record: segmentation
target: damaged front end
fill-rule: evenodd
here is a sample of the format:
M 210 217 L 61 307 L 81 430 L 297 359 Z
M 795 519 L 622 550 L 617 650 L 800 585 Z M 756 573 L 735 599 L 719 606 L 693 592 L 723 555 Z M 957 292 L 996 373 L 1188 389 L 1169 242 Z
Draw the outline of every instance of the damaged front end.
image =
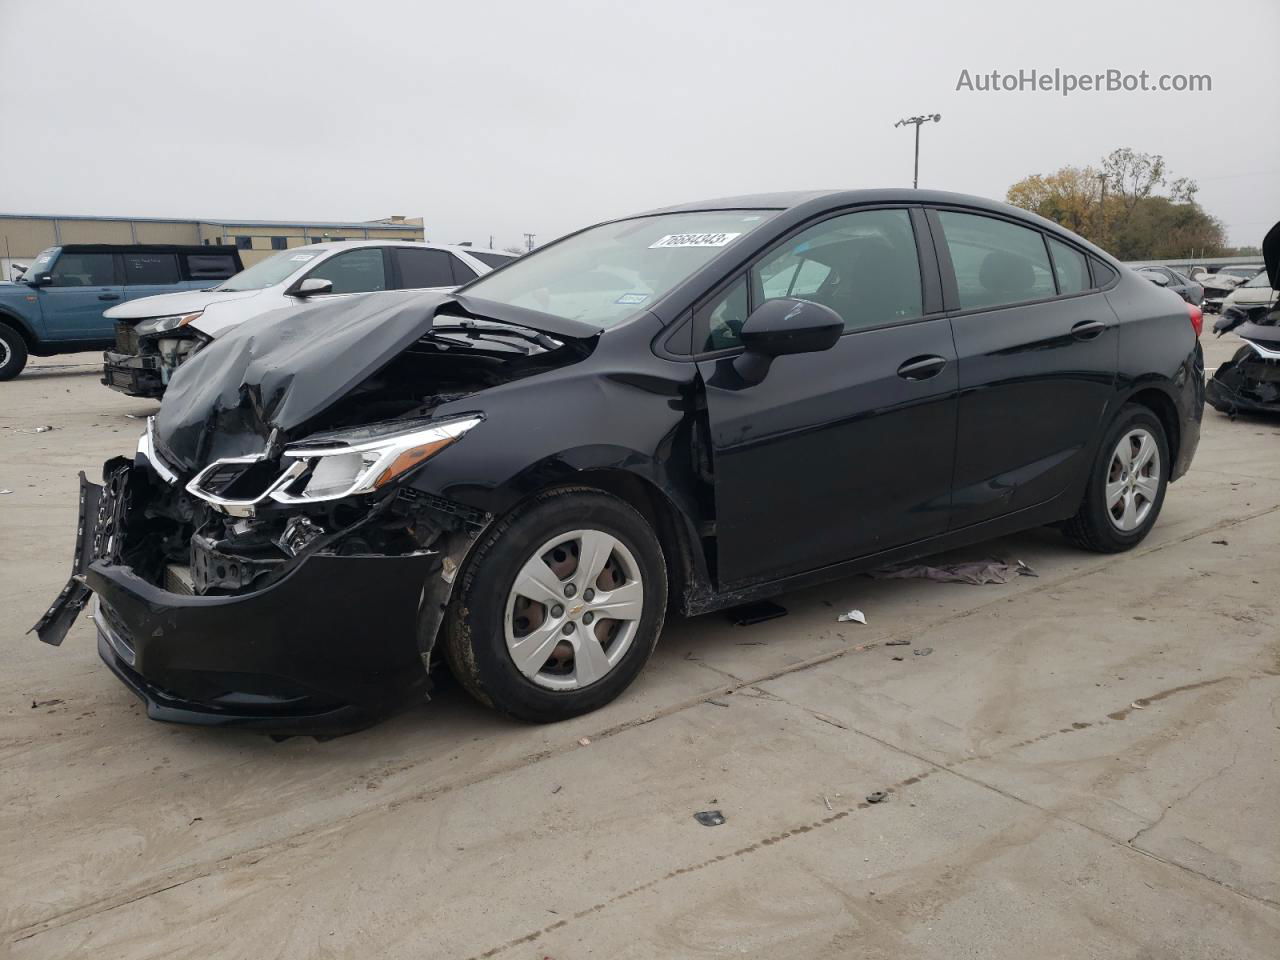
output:
M 107 461 L 101 487 L 81 477 L 80 517 L 72 579 L 34 629 L 44 642 L 60 645 L 80 610 L 93 598 L 99 653 L 114 673 L 144 700 L 151 718 L 191 723 L 246 726 L 274 733 L 341 733 L 366 725 L 423 696 L 429 687 L 428 666 L 459 566 L 492 518 L 482 511 L 444 499 L 410 482 L 417 470 L 485 423 L 479 409 L 441 410 L 442 405 L 583 355 L 581 349 L 538 333 L 484 325 L 459 317 L 431 322 L 438 300 L 428 303 L 399 299 L 364 312 L 314 310 L 230 335 L 186 364 L 157 417 L 149 421 L 134 458 Z
M 35 628 L 43 641 L 58 645 L 93 593 L 100 656 L 142 698 L 154 719 L 254 727 L 272 732 L 342 732 L 367 724 L 426 693 L 428 661 L 457 567 L 488 518 L 399 486 L 374 486 L 382 473 L 368 478 L 369 491 L 352 495 L 334 485 L 335 468 L 323 460 L 359 458 L 366 475 L 380 467 L 359 451 L 320 457 L 314 450 L 215 463 L 184 485 L 154 451 L 151 424 L 135 459 L 118 458 L 105 464 L 102 487 L 81 478 L 81 512 L 73 578 Z M 421 430 L 407 456 L 417 457 L 426 444 L 446 442 L 448 435 L 423 438 Z M 390 456 L 404 458 L 407 448 L 399 447 Z
M 1227 305 L 1214 325 L 1214 331 L 1219 336 L 1232 331 L 1246 343 L 1228 362 L 1221 365 L 1206 385 L 1206 400 L 1216 409 L 1233 417 L 1238 412 L 1280 413 L 1280 306 L 1272 295 L 1269 303 Z M 1280 287 L 1280 223 L 1276 223 L 1265 236 L 1262 245 L 1265 267 L 1265 279 L 1273 292 Z
M 201 315 L 200 313 L 153 318 L 137 324 L 121 320 L 115 324 L 116 348 L 104 352 L 103 384 L 128 396 L 160 398 L 178 367 L 212 339 L 188 324 Z

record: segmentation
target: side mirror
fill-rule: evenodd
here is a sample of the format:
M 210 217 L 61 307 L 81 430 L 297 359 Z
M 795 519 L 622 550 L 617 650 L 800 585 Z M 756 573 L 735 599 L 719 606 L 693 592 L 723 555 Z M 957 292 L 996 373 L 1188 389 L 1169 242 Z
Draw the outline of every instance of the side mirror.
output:
M 34 287 L 46 286 L 52 284 L 52 274 L 48 272 L 43 272 L 32 275 L 23 276 L 23 281 Z
M 320 278 L 309 278 L 303 280 L 289 291 L 290 295 L 301 298 L 332 293 L 333 287 L 332 281 Z
M 789 298 L 780 298 L 767 301 L 752 312 L 741 328 L 740 337 L 747 350 L 735 360 L 735 368 L 744 380 L 753 383 L 763 379 L 773 359 L 778 356 L 825 351 L 834 346 L 844 332 L 844 320 L 831 308 L 811 301 Z

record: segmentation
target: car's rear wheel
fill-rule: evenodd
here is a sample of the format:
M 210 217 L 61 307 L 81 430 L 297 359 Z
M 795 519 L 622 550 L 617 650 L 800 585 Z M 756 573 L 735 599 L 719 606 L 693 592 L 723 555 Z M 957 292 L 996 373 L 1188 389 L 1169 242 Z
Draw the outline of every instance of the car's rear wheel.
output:
M 1098 552 L 1119 552 L 1130 549 L 1142 541 L 1155 523 L 1163 503 L 1171 464 L 1165 431 L 1159 419 L 1146 407 L 1131 405 L 1124 407 L 1109 430 L 1099 451 L 1080 510 L 1064 527 L 1065 535 L 1080 547 Z
M 541 493 L 485 535 L 468 559 L 450 606 L 442 642 L 446 659 L 456 677 L 478 700 L 516 718 L 537 722 L 555 721 L 594 710 L 615 698 L 633 681 L 650 655 L 662 627 L 667 597 L 666 569 L 659 542 L 646 520 L 625 502 L 603 492 L 581 488 L 563 488 Z
M 21 335 L 14 329 L 0 322 L 0 381 L 6 381 L 12 379 L 18 375 L 26 365 L 28 354 L 26 344 Z

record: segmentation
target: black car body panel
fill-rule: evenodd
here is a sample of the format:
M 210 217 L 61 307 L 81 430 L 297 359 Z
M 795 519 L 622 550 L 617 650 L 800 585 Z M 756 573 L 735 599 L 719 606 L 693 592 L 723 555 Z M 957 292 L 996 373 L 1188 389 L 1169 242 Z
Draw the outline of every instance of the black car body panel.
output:
M 111 468 L 129 472 L 131 490 L 114 554 L 96 555 L 83 574 L 116 638 L 132 637 L 133 665 L 106 639 L 103 656 L 161 719 L 331 731 L 353 716 L 365 720 L 420 694 L 451 589 L 473 546 L 493 523 L 542 490 L 566 484 L 601 489 L 625 499 L 651 523 L 663 547 L 677 608 L 690 615 L 1067 517 L 1077 510 L 1101 435 L 1122 405 L 1135 399 L 1157 410 L 1175 450 L 1172 477 L 1184 474 L 1198 442 L 1204 363 L 1184 305 L 1090 244 L 1043 219 L 1000 203 L 929 191 L 876 190 L 753 197 L 686 205 L 678 210 L 768 210 L 770 217 L 618 326 L 602 328 L 483 299 L 483 279 L 452 294 L 405 294 L 260 316 L 205 348 L 176 372 L 144 455 Z M 921 273 L 920 318 L 845 331 L 831 348 L 748 364 L 744 346 L 705 350 L 704 308 L 733 278 L 813 223 L 863 209 L 908 211 Z M 219 458 L 254 457 L 255 469 L 284 463 L 289 446 L 332 431 L 405 420 L 446 423 L 477 422 L 466 435 L 376 494 L 306 508 L 306 536 L 294 543 L 296 509 L 265 500 L 247 514 L 229 518 L 185 489 L 192 477 Z M 965 210 L 1043 232 L 1097 266 L 1085 270 L 1089 290 L 977 310 L 962 310 L 933 210 Z M 182 596 L 169 582 L 188 557 L 192 567 L 240 564 L 243 570 L 197 581 L 197 596 Z M 43 622 L 42 639 L 61 639 L 84 592 L 70 587 Z

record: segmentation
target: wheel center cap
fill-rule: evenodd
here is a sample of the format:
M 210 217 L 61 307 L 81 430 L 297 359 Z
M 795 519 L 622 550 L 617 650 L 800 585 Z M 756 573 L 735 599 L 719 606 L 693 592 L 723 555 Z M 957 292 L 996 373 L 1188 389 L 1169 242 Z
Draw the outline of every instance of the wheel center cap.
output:
M 579 603 L 569 607 L 569 616 L 574 618 L 578 617 L 585 608 L 585 604 Z

